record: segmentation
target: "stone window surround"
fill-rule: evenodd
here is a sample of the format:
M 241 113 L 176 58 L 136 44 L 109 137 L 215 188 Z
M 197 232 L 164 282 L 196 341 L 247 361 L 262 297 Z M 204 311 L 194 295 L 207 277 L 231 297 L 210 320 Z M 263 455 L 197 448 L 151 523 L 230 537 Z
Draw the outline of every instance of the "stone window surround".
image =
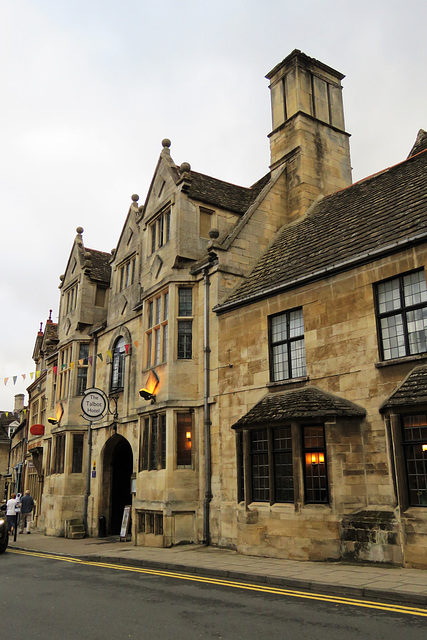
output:
M 378 368 L 415 359 L 420 359 L 426 356 L 425 352 L 414 354 L 409 353 L 409 335 L 406 316 L 413 309 L 421 309 L 427 307 L 427 302 L 413 305 L 406 305 L 404 300 L 403 283 L 404 278 L 413 274 L 420 273 L 424 273 L 424 268 L 419 269 L 413 269 L 373 283 L 374 292 L 375 312 L 377 328 L 378 349 L 380 361 L 374 365 Z M 385 359 L 383 351 L 384 350 L 381 326 L 381 318 L 402 316 L 402 325 L 405 344 L 404 345 L 406 353 L 404 355 Z M 397 309 L 381 313 L 379 307 L 378 286 L 394 280 L 398 280 L 402 305 Z
M 243 466 L 243 475 L 244 487 L 240 486 L 239 472 L 237 494 L 245 504 L 245 508 L 261 505 L 278 507 L 293 506 L 296 512 L 307 507 L 331 507 L 331 497 L 328 476 L 329 457 L 328 452 L 328 421 L 310 420 L 302 420 L 294 421 L 290 420 L 282 423 L 252 425 L 236 430 L 236 441 L 237 469 L 239 469 L 239 455 Z M 282 426 L 291 426 L 292 438 L 292 451 L 294 482 L 294 502 L 274 502 L 274 492 L 270 491 L 271 500 L 266 502 L 256 502 L 252 500 L 252 480 L 250 455 L 250 431 L 262 429 L 271 429 Z M 328 502 L 306 502 L 306 477 L 304 465 L 304 459 L 305 453 L 303 439 L 303 426 L 323 426 L 324 432 L 324 440 L 325 464 L 328 498 Z M 238 438 L 242 437 L 243 452 L 239 452 Z M 271 479 L 274 472 L 269 458 L 269 473 Z M 270 479 L 270 487 L 272 486 Z
M 388 435 L 390 455 L 392 460 L 392 470 L 397 502 L 402 512 L 420 514 L 424 511 L 427 515 L 427 505 L 411 505 L 409 501 L 409 493 L 405 455 L 402 430 L 403 417 L 416 414 L 424 414 L 427 410 L 427 406 L 423 408 L 411 406 L 395 412 L 390 412 L 386 417 L 386 427 Z

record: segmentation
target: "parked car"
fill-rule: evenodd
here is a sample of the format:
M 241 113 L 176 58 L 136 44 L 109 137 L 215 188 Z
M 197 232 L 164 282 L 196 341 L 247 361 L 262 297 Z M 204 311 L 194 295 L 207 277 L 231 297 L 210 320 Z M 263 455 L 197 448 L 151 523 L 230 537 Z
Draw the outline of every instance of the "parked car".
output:
M 6 508 L 6 504 L 0 505 L 0 553 L 4 553 L 6 551 L 8 544 L 8 532 L 7 527 Z

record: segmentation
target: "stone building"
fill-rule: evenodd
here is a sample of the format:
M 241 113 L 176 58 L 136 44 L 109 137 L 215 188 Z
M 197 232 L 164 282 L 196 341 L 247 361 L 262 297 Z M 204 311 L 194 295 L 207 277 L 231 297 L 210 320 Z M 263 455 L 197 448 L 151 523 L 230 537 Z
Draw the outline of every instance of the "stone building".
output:
M 319 198 L 292 224 L 283 227 L 247 279 L 216 309 L 220 319 L 220 378 L 218 400 L 221 449 L 217 451 L 217 463 L 235 447 L 237 458 L 236 474 L 223 474 L 217 502 L 224 531 L 219 537 L 219 544 L 235 543 L 242 552 L 312 560 L 345 559 L 427 566 L 427 289 L 426 284 L 427 240 L 427 132 L 421 131 L 407 160 L 326 197 Z
M 61 296 L 57 336 L 43 356 L 46 400 L 51 416 L 33 447 L 42 458 L 43 496 L 39 524 L 48 535 L 73 535 L 73 521 L 80 521 L 88 534 L 119 533 L 125 505 L 131 505 L 131 536 L 136 545 L 168 546 L 182 542 L 201 542 L 234 548 L 246 553 L 306 559 L 350 558 L 364 560 L 426 564 L 422 504 L 404 503 L 406 459 L 398 448 L 399 416 L 421 374 L 409 379 L 396 396 L 398 386 L 425 355 L 423 222 L 426 214 L 423 186 L 425 135 L 421 134 L 408 161 L 352 186 L 349 137 L 345 130 L 340 72 L 295 50 L 269 73 L 273 122 L 270 171 L 251 187 L 237 186 L 194 171 L 188 162 L 174 164 L 166 138 L 144 204 L 134 195 L 116 248 L 110 254 L 85 248 L 80 227 L 60 286 Z M 82 399 L 89 386 L 106 394 L 105 412 L 90 424 L 82 415 Z M 414 302 L 391 313 L 389 296 L 408 287 Z M 422 392 L 410 412 L 422 416 Z M 426 481 L 427 473 L 416 472 L 417 482 Z

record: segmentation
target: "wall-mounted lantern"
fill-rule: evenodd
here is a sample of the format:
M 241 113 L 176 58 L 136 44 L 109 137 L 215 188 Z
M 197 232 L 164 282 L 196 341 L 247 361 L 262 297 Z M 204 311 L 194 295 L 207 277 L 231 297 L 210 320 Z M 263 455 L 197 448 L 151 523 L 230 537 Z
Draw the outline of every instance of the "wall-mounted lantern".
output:
M 324 453 L 322 452 L 307 452 L 306 455 L 306 463 L 307 465 L 311 464 L 314 465 L 318 464 L 322 464 L 325 462 Z
M 140 389 L 139 393 L 141 397 L 145 400 L 151 400 L 151 404 L 156 402 L 156 396 L 155 394 L 158 387 L 160 381 L 158 376 L 154 369 L 151 370 L 144 387 Z

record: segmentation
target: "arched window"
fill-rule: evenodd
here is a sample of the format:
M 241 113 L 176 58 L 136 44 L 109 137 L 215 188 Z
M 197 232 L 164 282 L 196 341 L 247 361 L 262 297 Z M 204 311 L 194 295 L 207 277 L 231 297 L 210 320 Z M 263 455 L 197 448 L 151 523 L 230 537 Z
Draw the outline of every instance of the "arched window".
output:
M 124 386 L 125 362 L 125 352 L 126 354 L 125 346 L 126 342 L 123 337 L 119 337 L 116 342 L 114 346 L 113 353 L 112 366 L 111 387 L 111 391 L 121 390 Z

